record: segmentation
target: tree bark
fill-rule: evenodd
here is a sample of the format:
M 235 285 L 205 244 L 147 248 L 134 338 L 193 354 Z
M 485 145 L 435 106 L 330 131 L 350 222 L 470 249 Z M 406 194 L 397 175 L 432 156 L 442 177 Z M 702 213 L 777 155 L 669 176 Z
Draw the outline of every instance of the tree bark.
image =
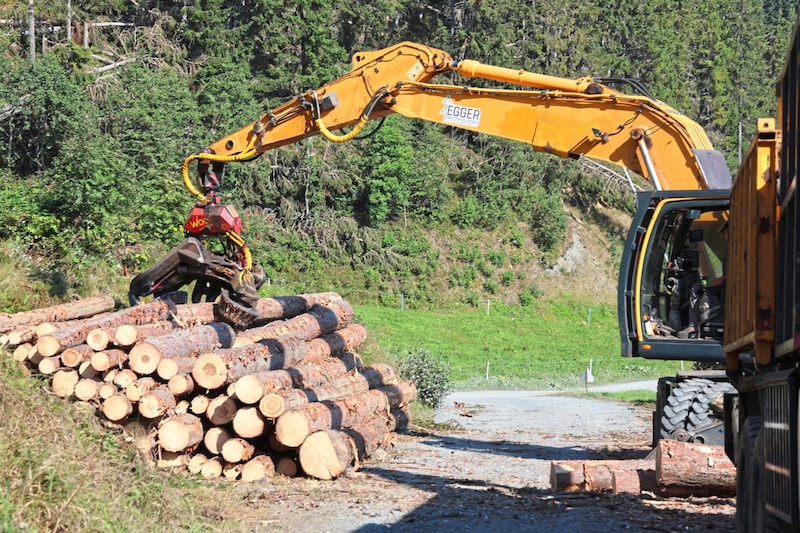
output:
M 113 310 L 115 305 L 113 297 L 109 295 L 102 295 L 35 310 L 11 314 L 0 314 L 0 332 L 5 333 L 19 326 L 35 326 L 44 322 L 56 322 L 93 316 L 105 312 Z
M 235 392 L 237 397 L 242 403 L 250 405 L 258 403 L 264 394 L 295 387 L 313 387 L 322 385 L 341 376 L 349 371 L 361 368 L 361 360 L 359 356 L 351 351 L 336 357 L 330 357 L 313 364 L 292 367 L 284 369 L 248 374 L 238 379 L 235 383 Z
M 307 352 L 306 342 L 301 339 L 290 337 L 278 339 L 266 339 L 250 345 L 220 350 L 203 354 L 199 356 L 192 371 L 192 375 L 198 385 L 209 390 L 213 390 L 232 383 L 244 376 L 249 374 L 286 368 L 295 365 L 304 359 Z
M 343 328 L 347 325 L 354 315 L 353 310 L 347 302 L 341 300 L 336 302 L 332 302 L 325 306 L 316 304 L 306 313 L 285 320 L 273 322 L 263 326 L 250 328 L 241 333 L 241 337 L 245 338 L 254 343 L 266 339 L 275 339 L 289 336 L 307 341 Z
M 342 398 L 365 392 L 370 389 L 393 384 L 397 379 L 393 368 L 385 364 L 376 364 L 365 368 L 355 374 L 342 376 L 318 387 L 306 389 L 294 389 L 282 390 L 266 395 L 261 401 L 259 405 L 262 414 L 268 418 L 277 418 L 287 411 L 298 410 L 311 402 L 317 402 Z
M 370 390 L 363 393 L 332 401 L 308 403 L 302 410 L 287 411 L 278 417 L 275 423 L 275 436 L 280 443 L 289 447 L 299 447 L 307 436 L 318 431 L 351 427 L 371 417 L 373 413 L 389 413 L 390 407 L 387 396 L 379 390 Z
M 386 420 L 379 417 L 373 417 L 345 430 L 327 430 L 314 433 L 305 439 L 298 451 L 298 455 L 301 468 L 307 475 L 320 479 L 333 479 L 343 474 L 352 466 L 357 466 L 358 462 L 368 457 L 384 444 L 390 430 Z
M 661 439 L 658 444 L 656 452 L 656 474 L 659 495 L 668 496 L 734 496 L 736 491 L 736 468 L 726 455 L 723 447 L 695 444 L 666 439 Z
M 186 357 L 206 351 L 210 351 L 219 346 L 226 348 L 232 345 L 235 335 L 232 328 L 227 324 L 219 322 L 187 329 L 181 329 L 162 336 L 152 337 L 135 345 L 129 353 L 129 367 L 140 375 L 147 375 L 155 372 L 159 363 L 162 358 Z
M 332 292 L 325 292 L 323 293 L 316 293 L 268 298 L 261 298 L 258 302 L 256 307 L 260 314 L 260 318 L 253 322 L 253 326 L 257 327 L 267 322 L 294 317 L 307 312 L 316 304 L 323 305 L 343 299 L 339 294 Z
M 85 342 L 89 332 L 96 328 L 114 328 L 123 324 L 143 324 L 170 318 L 170 313 L 174 312 L 176 305 L 171 299 L 159 299 L 150 303 L 136 306 L 119 311 L 100 318 L 87 320 L 69 327 L 57 330 L 51 334 L 40 337 L 37 341 L 37 348 L 43 355 L 48 356 L 56 355 L 65 349 Z
M 623 493 L 638 494 L 644 491 L 655 491 L 656 487 L 655 476 L 655 461 L 646 459 L 640 460 L 607 460 L 585 461 L 552 461 L 550 475 L 551 490 L 555 492 L 570 492 L 574 491 Z

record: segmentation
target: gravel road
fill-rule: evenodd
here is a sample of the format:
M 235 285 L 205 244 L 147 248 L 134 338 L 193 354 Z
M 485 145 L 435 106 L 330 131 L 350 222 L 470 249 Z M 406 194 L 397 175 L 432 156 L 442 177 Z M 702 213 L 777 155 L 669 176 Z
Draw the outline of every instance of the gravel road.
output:
M 253 517 L 242 517 L 248 531 L 297 531 L 300 524 L 303 531 L 359 532 L 406 531 L 550 532 L 615 531 L 733 531 L 735 500 L 727 498 L 665 499 L 646 494 L 637 496 L 601 494 L 551 493 L 549 477 L 552 460 L 643 458 L 649 450 L 651 413 L 631 406 L 608 401 L 531 392 L 483 391 L 451 393 L 436 414 L 436 421 L 449 424 L 453 430 L 430 432 L 412 426 L 410 433 L 395 436 L 393 447 L 374 456 L 346 476 L 327 482 L 304 479 L 283 480 L 264 485 L 240 486 L 253 506 Z

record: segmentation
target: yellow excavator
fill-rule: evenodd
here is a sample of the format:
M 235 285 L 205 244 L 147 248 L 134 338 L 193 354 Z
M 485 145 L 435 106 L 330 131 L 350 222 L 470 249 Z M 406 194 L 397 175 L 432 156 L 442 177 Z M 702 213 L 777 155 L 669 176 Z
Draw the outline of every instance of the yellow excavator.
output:
M 779 93 L 780 127 L 767 118 L 758 122 L 758 133 L 734 182 L 722 155 L 714 150 L 700 125 L 652 96 L 643 86 L 629 79 L 593 78 L 566 79 L 452 58 L 447 52 L 407 41 L 381 50 L 355 53 L 350 73 L 264 113 L 258 120 L 216 141 L 184 161 L 181 174 L 187 189 L 198 199 L 185 225 L 187 239 L 131 283 L 130 299 L 163 294 L 195 280 L 193 300 L 220 298 L 220 316 L 239 327 L 259 318 L 255 305 L 264 272 L 252 262 L 235 208 L 219 201 L 220 182 L 227 163 L 252 161 L 265 152 L 318 134 L 335 143 L 356 140 L 367 122 L 395 114 L 531 144 L 532 149 L 571 159 L 586 157 L 620 166 L 649 180 L 654 190 L 640 194 L 621 262 L 618 307 L 623 356 L 693 361 L 704 367 L 725 367 L 714 375 L 702 370 L 660 379 L 653 437 L 722 445 L 739 467 L 739 507 L 736 518 L 743 531 L 800 529 L 800 418 L 799 333 L 800 293 L 793 283 L 798 271 L 795 204 L 798 131 L 798 40 L 796 34 Z M 712 401 L 724 398 L 724 423 L 710 415 Z M 221 241 L 221 252 L 211 252 L 210 239 Z M 464 79 L 483 79 L 478 88 L 465 83 Z M 449 83 L 433 82 L 438 75 Z

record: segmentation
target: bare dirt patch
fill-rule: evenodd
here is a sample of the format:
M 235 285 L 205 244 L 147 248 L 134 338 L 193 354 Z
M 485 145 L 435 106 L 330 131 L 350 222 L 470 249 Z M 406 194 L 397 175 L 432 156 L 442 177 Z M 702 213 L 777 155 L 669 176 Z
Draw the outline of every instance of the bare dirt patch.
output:
M 235 494 L 244 496 L 248 507 L 238 516 L 243 531 L 316 531 L 349 532 L 466 530 L 488 532 L 527 531 L 734 531 L 735 500 L 730 498 L 697 498 L 663 499 L 651 494 L 632 496 L 604 494 L 551 493 L 549 480 L 550 464 L 553 460 L 643 458 L 649 450 L 650 412 L 610 401 L 545 395 L 531 392 L 473 392 L 451 394 L 435 419 L 452 424 L 454 430 L 430 432 L 416 428 L 395 437 L 392 446 L 337 480 L 325 482 L 307 479 L 277 479 L 262 483 L 236 485 Z

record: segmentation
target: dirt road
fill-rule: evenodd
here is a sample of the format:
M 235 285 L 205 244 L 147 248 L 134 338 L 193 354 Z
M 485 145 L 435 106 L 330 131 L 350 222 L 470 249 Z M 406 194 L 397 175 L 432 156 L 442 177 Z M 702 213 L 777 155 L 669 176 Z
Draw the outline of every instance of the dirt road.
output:
M 279 480 L 264 484 L 240 485 L 237 490 L 246 492 L 253 514 L 241 517 L 244 531 L 368 532 L 391 531 L 567 532 L 572 531 L 734 531 L 734 499 L 660 499 L 652 495 L 626 496 L 550 493 L 550 461 L 569 459 L 615 459 L 644 457 L 649 450 L 650 413 L 627 405 L 591 399 L 553 396 L 528 392 L 475 392 L 452 394 L 436 415 L 437 422 L 448 422 L 456 429 L 433 433 L 412 427 L 409 434 L 397 435 L 392 448 L 377 455 L 343 478 L 327 482 L 304 479 Z

